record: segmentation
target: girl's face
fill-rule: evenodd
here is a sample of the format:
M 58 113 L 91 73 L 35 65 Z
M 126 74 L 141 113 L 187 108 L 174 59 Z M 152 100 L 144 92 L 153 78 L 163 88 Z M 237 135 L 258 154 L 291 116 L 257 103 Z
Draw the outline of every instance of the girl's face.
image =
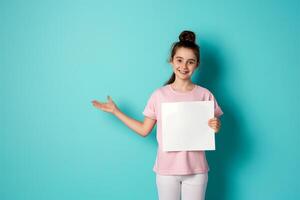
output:
M 184 80 L 189 80 L 191 77 L 194 71 L 197 67 L 198 66 L 197 59 L 192 49 L 181 47 L 179 48 L 178 48 L 170 64 L 172 65 L 176 78 L 178 78 Z

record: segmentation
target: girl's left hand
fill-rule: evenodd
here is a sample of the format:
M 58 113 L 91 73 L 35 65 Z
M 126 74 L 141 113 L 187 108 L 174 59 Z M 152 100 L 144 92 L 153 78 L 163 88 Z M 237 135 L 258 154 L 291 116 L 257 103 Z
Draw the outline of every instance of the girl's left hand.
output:
M 208 121 L 208 125 L 212 128 L 214 129 L 215 133 L 217 133 L 220 129 L 221 125 L 221 121 L 217 118 L 215 117 L 213 118 Z

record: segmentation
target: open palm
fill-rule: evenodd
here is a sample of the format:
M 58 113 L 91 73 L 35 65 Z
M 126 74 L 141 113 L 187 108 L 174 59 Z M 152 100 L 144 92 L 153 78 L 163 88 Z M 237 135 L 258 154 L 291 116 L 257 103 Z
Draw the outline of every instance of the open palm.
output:
M 107 103 L 103 102 L 98 102 L 100 101 L 94 100 L 92 101 L 93 105 L 94 106 L 99 109 L 106 112 L 112 113 L 114 114 L 118 108 L 117 108 L 116 104 L 115 104 L 110 96 L 107 96 L 108 101 Z

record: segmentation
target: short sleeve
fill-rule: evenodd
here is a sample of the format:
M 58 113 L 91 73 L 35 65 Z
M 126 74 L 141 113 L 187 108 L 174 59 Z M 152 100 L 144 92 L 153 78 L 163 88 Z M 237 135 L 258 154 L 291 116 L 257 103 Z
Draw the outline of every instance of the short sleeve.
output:
M 143 115 L 152 119 L 157 119 L 156 114 L 157 113 L 156 108 L 157 108 L 156 105 L 156 94 L 157 93 L 153 92 L 148 100 L 143 112 Z
M 210 93 L 210 100 L 213 100 L 214 102 L 214 113 L 215 117 L 221 117 L 219 116 L 223 115 L 223 111 L 222 110 L 218 104 L 217 101 L 212 93 Z

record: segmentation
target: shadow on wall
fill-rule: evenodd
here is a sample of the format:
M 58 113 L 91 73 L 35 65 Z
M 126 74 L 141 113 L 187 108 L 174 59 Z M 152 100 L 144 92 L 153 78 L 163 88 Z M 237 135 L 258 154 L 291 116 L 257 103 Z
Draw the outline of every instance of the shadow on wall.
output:
M 236 104 L 235 99 L 230 93 L 231 88 L 226 88 L 220 84 L 222 78 L 225 70 L 226 63 L 225 63 L 221 53 L 220 48 L 203 41 L 203 44 L 201 41 L 201 62 L 199 67 L 195 73 L 193 78 L 196 83 L 210 90 L 214 95 L 224 113 L 225 114 L 221 117 L 222 127 L 220 131 L 216 136 L 216 151 L 207 151 L 206 153 L 208 162 L 210 167 L 208 187 L 207 188 L 206 199 L 211 200 L 218 200 L 220 199 L 225 200 L 238 199 L 233 192 L 236 191 L 235 186 L 236 169 L 240 169 L 244 164 L 248 163 L 251 155 L 251 142 L 246 137 L 245 132 L 246 132 L 240 124 L 243 114 Z

